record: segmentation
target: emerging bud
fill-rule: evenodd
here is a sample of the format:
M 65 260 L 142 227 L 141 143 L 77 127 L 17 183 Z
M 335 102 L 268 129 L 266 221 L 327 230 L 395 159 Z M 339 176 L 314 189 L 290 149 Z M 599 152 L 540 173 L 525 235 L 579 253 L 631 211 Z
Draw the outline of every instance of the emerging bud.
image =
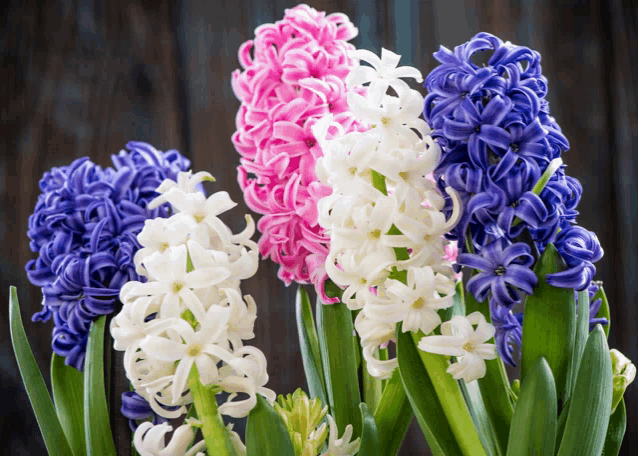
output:
M 327 438 L 328 430 L 325 424 L 318 426 L 326 415 L 328 409 L 327 405 L 322 408 L 321 400 L 317 398 L 310 400 L 305 392 L 299 388 L 292 394 L 286 396 L 280 395 L 274 405 L 274 407 L 282 418 L 286 426 L 292 442 L 296 456 L 313 456 L 317 454 Z
M 613 387 L 612 406 L 611 413 L 613 414 L 616 408 L 621 400 L 628 385 L 633 382 L 636 376 L 636 366 L 626 357 L 622 353 L 615 349 L 610 349 L 610 355 L 612 363 L 612 383 Z

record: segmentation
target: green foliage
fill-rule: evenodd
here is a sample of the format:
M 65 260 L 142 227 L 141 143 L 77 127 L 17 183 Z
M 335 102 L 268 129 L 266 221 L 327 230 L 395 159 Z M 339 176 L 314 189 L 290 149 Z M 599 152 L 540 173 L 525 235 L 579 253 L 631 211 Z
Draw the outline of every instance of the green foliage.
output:
M 357 367 L 355 340 L 353 336 L 354 327 L 350 310 L 341 302 L 329 305 L 324 305 L 317 299 L 316 311 L 319 343 L 330 410 L 339 430 L 339 435 L 343 434 L 347 425 L 352 423 L 353 429 L 353 440 L 361 435 L 361 418 L 359 407 L 361 400 Z M 329 281 L 326 285 L 326 290 L 340 297 L 341 290 Z
M 59 421 L 52 401 L 43 378 L 29 344 L 22 322 L 16 288 L 12 286 L 10 290 L 9 305 L 9 314 L 11 338 L 18 365 L 23 382 L 49 454 L 57 456 L 74 456 L 62 427 Z
M 85 363 L 84 384 L 84 403 L 85 413 L 84 418 L 86 451 L 89 456 L 117 456 L 112 435 L 110 424 L 104 377 L 104 336 L 106 316 L 101 316 L 92 322 L 89 333 Z
M 573 353 L 576 330 L 576 316 L 574 290 L 554 287 L 545 282 L 548 274 L 559 272 L 565 269 L 564 262 L 553 245 L 549 243 L 534 269 L 539 281 L 538 285 L 533 295 L 527 296 L 524 309 L 521 369 L 521 381 L 523 381 L 533 365 L 540 356 L 544 357 L 549 365 L 554 376 L 558 399 L 564 401 L 570 396 L 571 385 L 569 380 L 569 371 L 571 359 Z
M 564 432 L 557 456 L 599 456 L 602 452 L 609 422 L 612 398 L 612 369 L 606 337 L 600 325 L 597 325 L 588 337 L 580 364 Z
M 64 358 L 54 353 L 52 357 L 51 366 L 51 379 L 53 398 L 58 418 L 72 450 L 75 455 L 83 455 L 85 451 L 84 408 L 83 400 L 84 394 L 84 378 L 83 373 L 72 367 L 65 365 Z
M 248 417 L 246 428 L 246 442 L 247 456 L 270 456 L 274 455 L 283 456 L 296 456 L 285 424 L 281 417 L 273 407 L 259 393 L 257 396 L 257 404 L 251 411 Z
M 507 449 L 507 456 L 554 456 L 557 422 L 557 398 L 553 375 L 548 364 L 544 358 L 540 357 L 533 366 L 522 384 L 513 417 Z

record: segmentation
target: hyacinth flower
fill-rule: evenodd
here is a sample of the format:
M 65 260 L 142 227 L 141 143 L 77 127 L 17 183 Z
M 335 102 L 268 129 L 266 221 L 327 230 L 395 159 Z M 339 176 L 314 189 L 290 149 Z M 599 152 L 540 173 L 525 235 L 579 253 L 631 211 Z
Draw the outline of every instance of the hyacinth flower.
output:
M 165 455 L 226 454 L 245 455 L 247 451 L 241 437 L 221 421 L 221 416 L 240 418 L 248 416 L 256 409 L 270 408 L 276 394 L 264 386 L 269 378 L 264 354 L 256 347 L 244 343 L 254 337 L 257 305 L 249 295 L 241 296 L 240 283 L 256 273 L 258 260 L 258 245 L 251 240 L 255 227 L 250 216 L 246 216 L 247 228 L 236 235 L 217 217 L 235 206 L 226 192 L 218 192 L 206 197 L 197 189 L 203 180 L 213 180 L 209 173 L 179 173 L 176 180 L 166 179 L 157 189 L 159 196 L 149 203 L 150 209 L 166 203 L 171 207 L 171 217 L 147 221 L 137 237 L 142 246 L 134 260 L 145 281 L 128 281 L 119 293 L 123 307 L 110 324 L 115 349 L 125 352 L 124 361 L 127 377 L 136 391 L 128 397 L 127 410 L 137 422 L 141 417 L 143 400 L 158 418 L 152 423 L 144 422 L 135 428 L 134 445 L 141 455 Z M 349 442 L 351 431 L 338 440 L 337 429 L 331 429 L 328 449 L 320 454 L 355 454 L 359 441 Z M 185 424 L 174 429 L 167 421 L 187 415 Z M 217 395 L 222 392 L 230 393 L 226 400 L 218 404 Z M 329 433 L 324 424 L 318 432 L 325 440 Z M 316 456 L 323 445 L 316 444 L 309 455 Z M 203 440 L 196 441 L 196 429 L 201 429 Z M 170 440 L 164 439 L 171 432 Z
M 462 252 L 457 263 L 481 271 L 467 287 L 480 302 L 490 298 L 492 308 L 502 307 L 493 318 L 502 323 L 497 326 L 497 340 L 512 342 L 520 346 L 521 318 L 504 315 L 531 293 L 536 284 L 531 267 L 551 242 L 567 265 L 566 270 L 548 275 L 547 281 L 554 286 L 582 290 L 589 287 L 595 273 L 594 263 L 602 257 L 602 249 L 594 234 L 576 225 L 576 208 L 582 192 L 579 182 L 564 174 L 561 155 L 569 146 L 556 121 L 551 117 L 546 96 L 548 88 L 547 79 L 542 75 L 539 54 L 527 48 L 506 43 L 489 34 L 482 33 L 451 51 L 443 47 L 433 55 L 442 63 L 427 76 L 425 86 L 430 94 L 425 99 L 424 115 L 442 149 L 442 159 L 434 174 L 441 188 L 449 186 L 458 191 L 464 204 L 462 220 L 447 236 L 457 241 Z M 504 248 L 527 249 L 528 259 L 524 264 L 515 265 L 506 287 L 502 286 L 504 279 L 499 267 L 488 267 L 494 244 Z M 494 51 L 487 65 L 480 68 L 470 61 L 474 53 Z M 499 343 L 499 355 L 509 363 L 513 363 L 508 345 Z
M 247 205 L 262 216 L 257 226 L 261 234 L 259 241 L 259 252 L 280 265 L 278 276 L 284 283 L 314 284 L 325 302 L 336 302 L 324 293 L 326 275 L 323 264 L 327 255 L 329 239 L 317 221 L 317 202 L 330 190 L 319 182 L 315 173 L 315 162 L 323 153 L 311 128 L 318 119 L 330 112 L 345 131 L 355 131 L 361 126 L 348 111 L 347 95 L 350 91 L 343 80 L 357 64 L 355 58 L 347 56 L 354 48 L 348 41 L 357 35 L 357 29 L 344 14 L 324 14 L 304 4 L 286 10 L 283 19 L 273 24 L 260 25 L 255 31 L 255 38 L 243 44 L 239 50 L 239 59 L 242 69 L 234 72 L 232 78 L 233 89 L 241 104 L 236 117 L 237 130 L 231 139 L 241 156 L 238 177 Z
M 582 191 L 579 181 L 565 175 L 562 154 L 570 147 L 557 122 L 551 117 L 547 100 L 548 83 L 541 71 L 540 54 L 483 32 L 451 51 L 443 47 L 433 55 L 441 64 L 426 77 L 425 86 L 429 93 L 424 102 L 424 116 L 442 153 L 433 175 L 440 190 L 454 189 L 462 202 L 463 211 L 459 221 L 446 236 L 459 242 L 458 266 L 465 266 L 468 273 L 463 308 L 469 315 L 456 315 L 441 325 L 440 334 L 425 335 L 417 347 L 430 353 L 457 357 L 446 372 L 468 384 L 475 379 L 485 407 L 486 426 L 493 431 L 480 430 L 482 444 L 487 453 L 528 454 L 617 454 L 619 446 L 605 442 L 607 431 L 624 433 L 624 411 L 617 409 L 626 379 L 634 377 L 631 367 L 626 378 L 616 373 L 619 385 L 612 403 L 612 364 L 621 358 L 608 348 L 602 324 L 609 328 L 609 309 L 604 292 L 593 280 L 597 268 L 593 265 L 604 255 L 596 235 L 577 224 L 577 207 Z M 520 364 L 520 380 L 511 386 L 501 363 Z M 471 61 L 474 53 L 491 52 L 488 63 L 481 68 Z M 447 200 L 442 209 L 446 215 L 457 211 L 458 202 L 442 193 Z M 560 429 L 555 420 L 559 412 L 566 426 Z
M 189 168 L 190 162 L 174 150 L 162 152 L 148 144 L 140 142 L 128 142 L 127 149 L 112 157 L 114 168 L 101 168 L 86 157 L 75 160 L 71 165 L 53 169 L 45 174 L 40 182 L 41 191 L 33 213 L 29 218 L 29 233 L 31 251 L 38 253 L 38 257 L 28 262 L 26 268 L 29 281 L 43 289 L 43 309 L 32 317 L 34 321 L 46 321 L 53 318 L 54 324 L 52 346 L 55 353 L 64 357 L 66 364 L 81 370 L 83 366 L 89 329 L 92 321 L 98 316 L 113 313 L 120 289 L 127 281 L 139 279 L 133 259 L 139 247 L 136 237 L 148 219 L 167 216 L 169 208 L 165 205 L 151 209 L 147 206 L 157 196 L 156 189 L 164 179 L 176 177 L 178 173 Z
M 325 155 L 317 160 L 317 177 L 333 191 L 319 201 L 319 222 L 330 237 L 329 252 L 325 265 L 332 293 L 340 297 L 342 303 L 317 306 L 321 357 L 334 358 L 350 349 L 344 344 L 330 346 L 329 339 L 342 329 L 345 338 L 352 315 L 362 358 L 364 392 L 361 396 L 369 408 L 377 410 L 376 418 L 393 430 L 392 435 L 381 434 L 382 454 L 394 454 L 400 445 L 407 422 L 384 416 L 384 401 L 391 401 L 397 406 L 423 407 L 407 398 L 419 393 L 436 397 L 454 436 L 447 436 L 471 455 L 472 448 L 480 448 L 479 438 L 467 409 L 459 406 L 464 400 L 456 378 L 469 383 L 484 375 L 485 361 L 495 357 L 496 346 L 488 341 L 496 331 L 490 323 L 461 315 L 450 318 L 456 312 L 457 286 L 451 260 L 457 256 L 456 247 L 443 237 L 460 220 L 461 206 L 457 192 L 451 188 L 444 192 L 455 202 L 452 214 L 444 214 L 445 199 L 429 175 L 441 160 L 441 151 L 420 115 L 423 98 L 419 92 L 410 88 L 401 75 L 421 81 L 420 72 L 413 68 L 396 68 L 401 57 L 384 49 L 380 58 L 368 52 L 358 51 L 351 53 L 370 66 L 354 68 L 346 80 L 355 87 L 348 95 L 349 110 L 369 129 L 347 133 L 329 114 L 312 128 Z M 348 375 L 330 371 L 324 375 L 328 399 L 341 393 L 337 382 Z M 466 329 L 478 323 L 477 336 L 473 339 L 468 329 L 464 334 L 434 335 L 456 326 Z M 452 364 L 443 354 L 449 354 L 443 346 L 457 336 L 454 342 L 456 359 Z M 426 387 L 420 382 L 424 375 L 441 380 L 439 384 Z M 354 422 L 356 418 L 344 412 L 336 421 Z M 338 366 L 343 371 L 350 369 L 345 354 Z M 391 356 L 387 346 L 395 342 L 397 357 Z M 308 318 L 302 311 L 301 322 Z M 333 325 L 326 330 L 326 320 Z M 342 320 L 330 319 L 337 314 Z

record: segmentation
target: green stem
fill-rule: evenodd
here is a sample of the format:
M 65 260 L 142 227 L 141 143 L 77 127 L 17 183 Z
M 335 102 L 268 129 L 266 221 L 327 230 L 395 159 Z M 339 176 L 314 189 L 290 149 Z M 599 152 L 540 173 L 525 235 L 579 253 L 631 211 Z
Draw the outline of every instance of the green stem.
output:
M 533 187 L 532 193 L 539 195 L 553 175 L 563 163 L 562 159 L 559 157 L 553 160 L 552 160 L 543 174 Z M 514 227 L 518 225 L 522 222 L 520 218 L 515 218 L 512 224 Z
M 199 373 L 196 365 L 193 365 L 188 380 L 189 387 L 192 395 L 197 414 L 201 423 L 201 429 L 209 454 L 221 456 L 233 456 L 232 447 L 226 438 L 226 430 L 222 420 L 218 414 L 218 409 L 215 394 L 215 390 L 202 384 L 199 379 Z
M 383 393 L 383 385 L 382 380 L 375 378 L 371 375 L 369 373 L 367 369 L 367 362 L 362 357 L 363 388 L 364 400 L 370 411 L 374 412 L 376 409 Z

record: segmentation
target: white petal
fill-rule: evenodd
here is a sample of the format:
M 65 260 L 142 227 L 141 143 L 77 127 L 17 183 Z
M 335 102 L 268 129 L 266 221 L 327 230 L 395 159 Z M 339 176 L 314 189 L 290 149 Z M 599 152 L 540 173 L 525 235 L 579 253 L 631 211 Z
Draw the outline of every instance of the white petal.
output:
M 462 347 L 465 342 L 464 340 L 453 336 L 445 336 L 433 335 L 423 337 L 419 342 L 418 347 L 420 350 L 432 353 L 450 356 L 463 356 L 465 352 Z
M 176 369 L 173 379 L 173 383 L 171 387 L 172 399 L 173 404 L 177 404 L 180 399 L 182 394 L 185 390 L 189 375 L 194 362 L 194 358 L 190 356 L 185 356 L 179 363 Z

